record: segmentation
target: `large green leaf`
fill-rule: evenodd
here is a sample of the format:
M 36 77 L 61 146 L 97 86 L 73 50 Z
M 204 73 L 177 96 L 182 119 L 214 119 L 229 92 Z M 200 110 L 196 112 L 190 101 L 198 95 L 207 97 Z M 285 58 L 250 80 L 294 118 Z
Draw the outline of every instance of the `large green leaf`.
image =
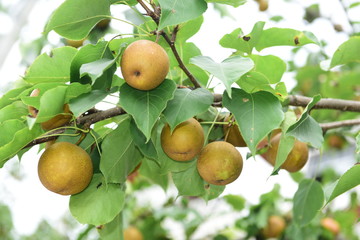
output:
M 70 197 L 70 201 L 69 206 L 71 214 L 81 223 L 86 224 L 91 224 L 96 226 L 108 223 L 112 221 L 121 211 L 123 209 L 125 197 L 125 193 L 121 184 L 106 183 L 104 177 L 100 174 L 94 174 L 92 179 L 88 187 L 83 191 Z
M 300 141 L 309 143 L 313 146 L 320 149 L 324 140 L 322 130 L 319 124 L 311 117 L 309 113 L 311 109 L 321 98 L 319 95 L 316 95 L 304 110 L 300 118 L 296 123 L 289 127 L 289 128 L 286 133 L 288 135 L 294 136 L 296 138 Z
M 0 123 L 0 130 L 1 134 L 0 143 L 0 167 L 2 167 L 5 162 L 12 157 L 30 142 L 34 139 L 42 134 L 43 132 L 40 126 L 36 125 L 30 130 L 25 122 L 15 119 L 11 119 Z
M 265 48 L 276 46 L 301 46 L 312 43 L 320 45 L 318 41 L 315 36 L 311 33 L 306 31 L 302 32 L 297 30 L 286 28 L 277 28 L 273 28 L 267 29 L 263 31 L 259 40 L 255 46 L 256 50 L 260 51 Z
M 147 141 L 149 141 L 153 127 L 158 119 L 161 113 L 165 108 L 168 101 L 173 98 L 174 93 L 176 89 L 175 83 L 171 80 L 165 79 L 165 81 L 156 88 L 152 90 L 148 91 L 137 90 L 137 89 L 131 87 L 127 84 L 123 84 L 120 90 L 121 94 L 120 99 L 120 105 L 124 108 L 126 112 L 132 115 L 138 128 L 143 132 L 146 137 Z
M 107 18 L 111 15 L 110 10 L 110 1 L 86 0 L 66 0 L 54 11 L 50 19 L 45 28 L 45 32 L 49 32 L 53 30 L 62 36 L 69 39 L 80 40 L 84 38 L 88 35 L 90 31 L 97 23 L 103 19 Z
M 146 139 L 145 135 L 138 129 L 134 121 L 131 121 L 130 125 L 130 129 L 131 135 L 133 139 L 135 144 L 139 149 L 144 156 L 148 158 L 156 160 L 158 157 L 157 151 L 154 144 L 152 140 L 151 140 L 147 142 Z
M 20 101 L 14 101 L 13 103 L 8 105 L 0 110 L 0 122 L 3 122 L 10 119 L 20 119 L 25 116 L 28 115 L 28 110 L 26 106 Z
M 210 57 L 202 56 L 193 57 L 193 58 L 189 61 L 207 71 L 216 77 L 223 82 L 226 88 L 228 96 L 231 97 L 231 85 L 235 82 L 242 76 L 249 71 L 254 67 L 254 62 L 250 58 L 239 56 L 233 56 L 226 59 L 220 63 L 214 62 Z
M 214 3 L 225 4 L 230 5 L 234 7 L 237 7 L 246 3 L 246 0 L 206 0 L 206 2 L 210 3 Z
M 96 61 L 84 64 L 80 67 L 80 77 L 87 75 L 91 78 L 92 82 L 96 82 L 94 81 L 99 78 L 103 73 L 113 65 L 114 65 L 116 60 L 114 59 L 110 59 L 105 58 L 97 60 Z
M 223 96 L 223 105 L 233 113 L 238 124 L 242 135 L 246 143 L 253 155 L 255 155 L 257 144 L 275 128 L 279 127 L 284 118 L 284 114 L 282 110 L 282 107 L 278 99 L 270 93 L 266 92 L 258 92 L 250 94 L 240 89 L 233 89 L 232 98 L 230 99 L 225 93 Z
M 179 1 L 167 0 L 158 0 L 160 4 L 161 9 L 161 13 L 159 25 L 159 31 L 166 27 L 179 24 L 190 20 L 200 16 L 206 11 L 207 7 L 207 3 L 203 0 L 199 0 L 195 1 L 191 0 L 183 0 Z
M 360 165 L 357 164 L 344 173 L 336 183 L 327 201 L 327 203 L 328 203 L 340 195 L 359 185 L 360 183 L 360 177 L 359 179 L 360 173 Z
M 71 110 L 76 117 L 80 116 L 81 114 L 95 106 L 98 103 L 105 99 L 109 93 L 101 90 L 93 90 L 93 91 L 86 93 L 83 94 L 75 98 L 70 101 L 70 106 Z
M 67 87 L 65 86 L 58 86 L 47 91 L 41 96 L 40 101 L 40 106 L 38 114 L 36 118 L 36 122 L 43 122 L 48 120 L 60 113 L 63 113 L 64 103 Z
M 29 87 L 27 86 L 22 86 L 24 87 L 15 88 L 9 91 L 3 95 L 1 96 L 0 101 L 0 109 L 1 109 L 6 106 L 12 103 L 16 100 L 19 99 L 19 95 L 23 92 Z
M 199 31 L 204 19 L 202 15 L 192 20 L 186 22 L 179 25 L 178 30 L 176 37 L 176 42 L 184 42 L 194 35 Z
M 70 81 L 70 65 L 73 58 L 77 52 L 76 48 L 68 47 L 63 47 L 57 48 L 51 51 L 50 56 L 45 53 L 36 58 L 36 59 L 26 72 L 24 79 L 27 82 L 33 84 L 44 82 L 62 82 L 64 83 Z
M 249 57 L 253 60 L 253 61 L 255 65 L 253 69 L 249 72 L 249 74 L 255 73 L 259 75 L 266 80 L 269 84 L 273 84 L 277 83 L 282 80 L 281 79 L 283 75 L 286 70 L 286 63 L 280 58 L 276 56 L 272 55 L 260 56 L 262 55 L 254 55 L 254 54 Z M 247 74 L 242 77 L 242 80 L 247 78 Z
M 299 185 L 299 187 L 293 198 L 293 212 L 295 221 L 298 225 L 303 226 L 307 224 L 317 215 L 324 203 L 324 193 L 320 183 L 314 180 L 310 179 L 304 179 Z
M 80 77 L 80 70 L 82 66 L 82 65 L 86 64 L 91 63 L 104 58 L 107 59 L 113 59 L 113 56 L 111 52 L 108 47 L 108 43 L 104 41 L 100 41 L 95 45 L 89 44 L 81 48 L 78 52 L 74 57 L 71 63 L 70 73 L 71 77 L 71 82 L 90 83 L 92 82 L 91 78 L 87 75 Z
M 332 57 L 330 67 L 334 67 L 338 65 L 344 64 L 352 62 L 360 62 L 360 53 L 359 55 L 360 49 L 360 36 L 353 36 L 348 40 L 342 44 L 341 44 Z
M 254 26 L 250 34 L 246 35 L 242 35 L 244 34 L 240 28 L 236 29 L 232 32 L 229 34 L 224 35 L 220 40 L 220 42 L 219 42 L 222 47 L 235 49 L 246 53 L 251 54 L 252 50 L 259 40 L 265 24 L 265 22 L 257 22 Z
M 117 128 L 107 135 L 102 143 L 102 154 L 100 164 L 100 169 L 103 174 L 105 178 L 107 183 L 124 183 L 127 177 L 134 168 L 139 164 L 142 157 L 138 149 L 136 148 L 130 132 L 130 117 L 124 119 L 119 124 Z
M 139 170 L 140 174 L 145 177 L 152 182 L 159 185 L 165 191 L 167 190 L 169 183 L 169 175 L 166 173 L 164 173 L 158 163 L 153 161 L 153 159 L 148 159 L 146 158 L 142 160 L 142 164 Z
M 175 95 L 173 99 L 169 101 L 165 110 L 163 113 L 165 117 L 171 128 L 171 131 L 180 123 L 185 121 L 190 118 L 196 115 L 204 112 L 210 107 L 213 102 L 213 96 L 208 90 L 200 88 L 193 90 L 187 89 L 178 89 L 175 91 Z
M 99 234 L 102 240 L 123 240 L 123 223 L 122 214 L 120 213 L 110 222 L 104 225 L 100 228 L 97 228 Z

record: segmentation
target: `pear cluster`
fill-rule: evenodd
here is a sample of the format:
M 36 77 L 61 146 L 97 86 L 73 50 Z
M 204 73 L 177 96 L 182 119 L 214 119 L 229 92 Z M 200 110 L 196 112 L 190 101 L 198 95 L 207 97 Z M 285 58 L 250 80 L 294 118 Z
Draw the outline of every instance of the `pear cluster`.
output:
M 149 40 L 138 40 L 128 45 L 123 54 L 121 60 L 120 65 L 122 74 L 127 84 L 136 89 L 141 90 L 151 90 L 155 88 L 161 84 L 164 80 L 169 71 L 169 65 L 170 65 L 168 56 L 165 50 L 158 44 Z
M 161 145 L 163 150 L 167 155 L 167 156 L 176 161 L 189 161 L 197 157 L 197 169 L 200 176 L 208 183 L 216 185 L 226 185 L 236 180 L 239 176 L 242 170 L 243 162 L 241 155 L 235 147 L 229 143 L 222 141 L 211 142 L 204 147 L 204 132 L 199 122 L 195 118 L 191 118 L 186 121 L 182 122 L 172 131 L 167 123 L 163 128 L 161 134 Z

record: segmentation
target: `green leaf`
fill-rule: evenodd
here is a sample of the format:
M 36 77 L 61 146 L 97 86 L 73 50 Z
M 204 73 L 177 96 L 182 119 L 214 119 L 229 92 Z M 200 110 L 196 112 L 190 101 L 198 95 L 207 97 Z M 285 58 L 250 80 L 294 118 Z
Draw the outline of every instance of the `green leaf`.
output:
M 94 174 L 92 179 L 88 187 L 83 191 L 70 197 L 70 201 L 69 205 L 70 211 L 74 218 L 81 223 L 86 224 L 91 224 L 96 226 L 108 223 L 112 221 L 121 211 L 123 209 L 125 200 L 125 193 L 120 184 L 106 183 L 104 177 L 100 174 Z
M 219 42 L 222 47 L 235 49 L 245 53 L 250 54 L 255 46 L 259 40 L 261 36 L 265 22 L 257 22 L 254 26 L 250 34 L 246 35 L 243 35 L 243 31 L 239 28 L 234 30 L 232 33 L 224 35 L 220 40 L 220 42 Z
M 138 129 L 134 121 L 131 121 L 130 125 L 130 129 L 131 135 L 133 139 L 135 144 L 139 149 L 144 156 L 148 158 L 156 160 L 158 157 L 158 155 L 154 144 L 152 140 L 146 142 L 146 138 L 142 132 Z
M 281 134 L 280 141 L 277 154 L 273 171 L 271 174 L 272 175 L 276 174 L 279 169 L 284 162 L 286 161 L 287 157 L 291 151 L 294 146 L 295 140 L 295 138 L 291 136 L 289 136 L 285 134 Z
M 224 196 L 225 201 L 230 205 L 231 205 L 234 210 L 239 211 L 243 210 L 245 207 L 246 200 L 242 197 L 238 195 L 235 195 L 229 194 Z
M 206 2 L 210 3 L 214 3 L 225 4 L 235 7 L 235 8 L 246 3 L 246 0 L 206 0 Z
M 40 105 L 38 114 L 36 118 L 36 122 L 44 122 L 50 119 L 56 115 L 60 113 L 63 113 L 64 103 L 67 87 L 65 86 L 60 86 L 51 89 L 47 91 L 41 96 L 40 101 Z
M 312 43 L 320 45 L 318 41 L 315 36 L 311 33 L 306 31 L 302 32 L 297 30 L 286 28 L 277 28 L 273 28 L 267 29 L 263 31 L 259 40 L 255 47 L 258 52 L 266 48 L 276 46 L 297 46 L 297 47 Z
M 63 37 L 74 40 L 80 40 L 86 37 L 94 26 L 103 19 L 107 18 L 111 15 L 110 10 L 110 1 L 86 0 L 66 0 L 54 11 L 50 19 L 45 28 L 45 32 L 47 33 L 53 30 Z
M 1 134 L 0 143 L 0 167 L 2 167 L 5 162 L 12 157 L 30 142 L 43 133 L 42 129 L 39 125 L 35 125 L 30 131 L 26 123 L 17 119 L 13 119 L 9 120 L 0 123 L 0 130 Z
M 165 108 L 168 101 L 173 98 L 174 93 L 176 89 L 175 83 L 171 80 L 165 79 L 165 81 L 156 88 L 152 90 L 148 91 L 142 91 L 131 87 L 127 84 L 123 84 L 120 90 L 121 94 L 120 99 L 120 104 L 124 109 L 128 113 L 133 117 L 138 128 L 143 132 L 146 137 L 147 141 L 149 141 L 153 127 L 158 119 L 161 113 Z
M 102 154 L 100 164 L 100 169 L 103 174 L 105 178 L 107 183 L 124 183 L 132 170 L 139 164 L 142 157 L 138 149 L 136 148 L 130 132 L 130 117 L 123 119 L 122 123 L 119 123 L 118 127 L 106 136 L 102 143 Z
M 172 173 L 172 177 L 175 185 L 178 190 L 178 195 L 181 196 L 200 196 L 204 194 L 205 192 L 205 185 L 204 181 L 199 174 L 197 170 L 196 163 L 196 161 L 192 161 L 191 167 L 184 171 Z
M 29 114 L 27 107 L 20 101 L 14 101 L 13 103 L 8 105 L 0 110 L 0 122 L 3 122 L 10 119 L 20 119 L 20 118 L 25 116 Z
M 299 185 L 299 187 L 293 198 L 293 213 L 295 222 L 300 226 L 304 226 L 310 222 L 317 214 L 320 210 L 324 203 L 324 193 L 320 183 L 314 180 L 310 179 L 304 179 Z
M 159 185 L 165 191 L 167 190 L 169 183 L 169 177 L 167 173 L 164 173 L 159 165 L 151 159 L 149 159 L 145 158 L 144 160 L 143 158 L 142 164 L 139 170 L 141 176 L 144 176 L 149 180 L 154 183 Z
M 123 240 L 123 221 L 122 214 L 120 213 L 110 222 L 107 223 L 100 228 L 97 228 L 97 230 L 102 240 Z
M 341 44 L 334 54 L 331 60 L 330 67 L 331 68 L 332 68 L 338 65 L 345 64 L 353 62 L 360 62 L 360 58 L 359 54 L 360 50 L 360 36 L 353 36 L 348 40 Z
M 111 52 L 108 47 L 108 43 L 105 41 L 100 41 L 95 45 L 89 44 L 81 48 L 74 57 L 71 63 L 70 71 L 71 78 L 71 82 L 79 82 L 83 84 L 92 83 L 91 78 L 87 75 L 80 77 L 80 70 L 83 64 L 91 63 L 104 58 L 109 59 L 113 59 L 113 56 Z
M 289 127 L 289 128 L 286 133 L 288 135 L 293 136 L 299 140 L 300 141 L 309 143 L 313 146 L 317 148 L 321 148 L 323 141 L 324 141 L 322 129 L 318 123 L 309 115 L 309 113 L 312 107 L 321 99 L 320 95 L 316 95 L 304 110 L 300 118 L 296 123 Z
M 279 100 L 270 93 L 266 92 L 258 92 L 250 94 L 240 89 L 233 89 L 232 100 L 225 93 L 223 96 L 223 105 L 233 113 L 238 124 L 241 133 L 246 143 L 254 156 L 256 153 L 256 147 L 258 143 L 274 129 L 279 127 L 284 118 L 284 114 Z
M 249 72 L 249 74 L 256 73 L 266 80 L 269 84 L 273 84 L 277 83 L 282 80 L 281 79 L 283 75 L 286 70 L 286 63 L 280 58 L 276 56 L 272 55 L 260 56 L 262 55 L 251 55 L 250 57 L 253 61 L 255 65 L 253 69 Z M 248 73 L 242 77 L 242 80 L 247 78 Z
M 360 132 L 359 132 L 356 137 L 356 154 L 359 155 L 360 153 Z
M 93 90 L 93 91 L 86 93 L 83 94 L 75 98 L 70 101 L 70 106 L 71 110 L 76 117 L 80 116 L 80 115 L 93 107 L 98 103 L 105 99 L 109 93 L 101 90 Z
M 238 56 L 233 56 L 226 59 L 220 63 L 214 62 L 210 57 L 202 56 L 193 57 L 190 61 L 192 63 L 207 71 L 216 77 L 223 82 L 226 88 L 228 96 L 231 97 L 231 85 L 239 79 L 243 75 L 249 71 L 254 67 L 254 62 L 249 58 Z
M 65 102 L 67 103 L 71 100 L 78 97 L 83 94 L 91 91 L 91 86 L 88 84 L 84 85 L 76 82 L 74 83 L 70 83 L 72 84 L 68 85 L 66 93 Z
M 171 128 L 171 132 L 179 123 L 183 122 L 196 115 L 204 112 L 210 107 L 213 102 L 214 96 L 206 89 L 200 88 L 193 90 L 187 89 L 176 89 L 175 94 L 173 99 L 169 101 L 166 108 L 163 113 L 165 117 Z
M 340 195 L 359 185 L 360 183 L 359 174 L 360 176 L 360 165 L 358 164 L 357 164 L 344 173 L 336 183 L 336 184 L 329 197 L 326 204 L 327 204 L 334 199 Z
M 159 25 L 159 31 L 166 27 L 179 24 L 190 20 L 200 16 L 206 11 L 207 7 L 207 3 L 203 0 L 196 0 L 198 1 L 188 0 L 177 1 L 167 0 L 158 0 L 160 4 L 161 9 L 161 13 Z
M 178 31 L 176 35 L 176 43 L 183 42 L 184 42 L 194 35 L 199 31 L 204 19 L 202 15 L 194 19 L 178 25 Z
M 28 88 L 28 86 L 24 86 L 22 87 L 16 88 L 9 91 L 3 95 L 1 96 L 0 101 L 0 109 L 1 109 L 10 104 L 14 101 L 18 99 L 19 99 L 19 95 L 23 92 Z
M 97 60 L 96 61 L 84 64 L 80 67 L 80 77 L 87 75 L 92 79 L 92 83 L 93 82 L 97 79 L 103 74 L 105 70 L 109 69 L 114 63 L 115 65 L 115 59 L 108 59 L 105 58 Z
M 70 81 L 70 65 L 72 60 L 77 52 L 76 48 L 68 47 L 64 47 L 53 49 L 49 56 L 45 53 L 36 58 L 32 65 L 30 66 L 25 75 L 24 80 L 29 83 L 34 84 L 44 82 L 59 82 L 64 83 Z

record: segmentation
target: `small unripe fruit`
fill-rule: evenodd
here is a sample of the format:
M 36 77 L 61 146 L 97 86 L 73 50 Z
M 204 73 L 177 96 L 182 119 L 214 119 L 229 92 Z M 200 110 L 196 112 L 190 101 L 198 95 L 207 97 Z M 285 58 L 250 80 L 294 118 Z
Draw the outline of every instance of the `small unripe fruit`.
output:
M 162 148 L 167 155 L 172 159 L 178 161 L 187 161 L 191 160 L 198 155 L 202 148 L 204 144 L 204 135 L 203 130 L 199 122 L 195 118 L 191 118 L 186 121 L 181 123 L 177 126 L 175 128 L 172 133 L 169 125 L 167 123 L 163 128 L 161 134 L 161 144 Z
M 57 142 L 47 148 L 41 156 L 38 165 L 38 173 L 41 183 L 50 191 L 63 195 L 72 195 L 83 191 L 91 181 L 93 173 L 93 168 L 91 159 L 87 152 L 77 145 L 67 142 Z
M 197 169 L 201 177 L 207 182 L 211 184 L 218 185 L 226 185 L 236 180 L 239 176 L 242 170 L 243 166 L 243 161 L 241 156 L 239 152 L 232 144 L 222 141 L 217 141 L 208 144 L 204 147 L 200 154 L 198 158 L 197 165 Z
M 169 65 L 170 65 L 168 56 L 165 50 L 158 44 L 154 42 L 147 40 L 139 40 L 130 44 L 125 50 L 122 56 L 120 64 L 122 74 L 125 80 L 130 86 L 139 90 L 150 90 L 155 88 L 161 84 L 164 80 L 169 70 Z

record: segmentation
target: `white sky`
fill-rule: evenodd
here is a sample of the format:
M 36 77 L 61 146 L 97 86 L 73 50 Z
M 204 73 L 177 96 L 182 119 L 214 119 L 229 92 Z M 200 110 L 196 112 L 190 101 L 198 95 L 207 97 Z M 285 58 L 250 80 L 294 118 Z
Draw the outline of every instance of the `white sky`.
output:
M 250 32 L 254 24 L 258 21 L 267 21 L 269 15 L 282 15 L 286 20 L 280 22 L 277 26 L 311 31 L 321 40 L 326 40 L 329 44 L 326 51 L 330 56 L 341 43 L 347 39 L 347 35 L 335 32 L 329 21 L 320 19 L 309 25 L 302 20 L 303 10 L 301 6 L 305 1 L 308 6 L 319 1 L 312 0 L 287 3 L 282 0 L 270 0 L 270 7 L 267 13 L 259 13 L 255 1 L 249 1 L 246 5 L 235 9 L 230 7 L 228 9 L 236 19 L 225 18 L 221 19 L 218 13 L 213 11 L 211 6 L 205 14 L 205 21 L 199 33 L 190 40 L 196 43 L 204 55 L 209 56 L 218 62 L 228 57 L 232 50 L 222 48 L 218 43 L 222 36 L 231 32 L 236 28 L 241 27 L 244 33 Z M 36 149 L 33 149 L 25 155 L 22 162 L 18 164 L 15 159 L 7 163 L 4 168 L 0 170 L 0 192 L 1 200 L 12 207 L 14 222 L 17 231 L 22 234 L 29 234 L 34 230 L 41 219 L 45 218 L 60 228 L 59 219 L 64 213 L 68 213 L 68 198 L 46 191 L 37 178 L 37 157 Z M 279 176 L 268 178 L 272 168 L 261 159 L 255 160 L 251 159 L 246 161 L 240 178 L 235 182 L 227 186 L 225 193 L 239 194 L 246 198 L 250 203 L 256 203 L 259 195 L 272 189 L 275 183 L 281 183 L 283 194 L 288 197 L 292 197 L 297 188 L 286 172 L 281 171 Z M 28 24 L 21 33 L 21 39 L 30 41 L 40 36 L 45 22 L 51 11 L 63 1 L 38 0 L 37 4 L 31 13 Z M 25 69 L 23 66 L 19 66 L 21 58 L 18 42 L 15 42 L 5 63 L 0 70 L 0 95 L 8 84 L 18 79 Z M 342 25 L 348 32 L 349 28 L 338 0 L 320 0 L 322 14 Z M 11 30 L 13 24 L 11 19 L 0 13 L 0 37 L 6 36 Z M 260 54 L 273 54 L 289 60 L 289 52 L 284 50 L 289 48 L 274 48 L 265 50 Z M 9 175 L 9 171 L 14 170 L 25 178 L 19 181 Z M 212 211 L 217 200 L 207 206 L 200 203 L 202 211 Z M 19 4 L 19 0 L 0 0 L 0 4 L 6 5 Z M 123 24 L 112 21 L 112 27 L 123 29 L 127 28 L 132 29 Z M 351 15 L 360 22 L 360 7 Z M 288 74 L 284 76 L 285 81 L 292 87 L 292 76 Z M 151 201 L 152 195 L 155 191 L 157 197 L 161 196 L 161 191 L 154 190 L 148 195 Z M 50 37 L 51 41 L 60 41 L 56 34 L 52 33 Z M 206 224 L 204 229 L 198 233 L 199 238 L 203 232 L 211 228 Z M 248 150 L 244 148 L 240 150 L 244 159 Z M 307 49 L 318 51 L 318 46 L 308 46 Z M 264 28 L 275 26 L 273 22 L 268 22 Z M 297 61 L 302 64 L 304 55 L 300 55 Z M 114 7 L 114 12 L 119 13 L 118 9 Z M 210 224 L 215 231 L 215 224 Z M 182 239 L 180 234 L 177 239 Z M 163 201 L 166 195 L 162 195 Z

